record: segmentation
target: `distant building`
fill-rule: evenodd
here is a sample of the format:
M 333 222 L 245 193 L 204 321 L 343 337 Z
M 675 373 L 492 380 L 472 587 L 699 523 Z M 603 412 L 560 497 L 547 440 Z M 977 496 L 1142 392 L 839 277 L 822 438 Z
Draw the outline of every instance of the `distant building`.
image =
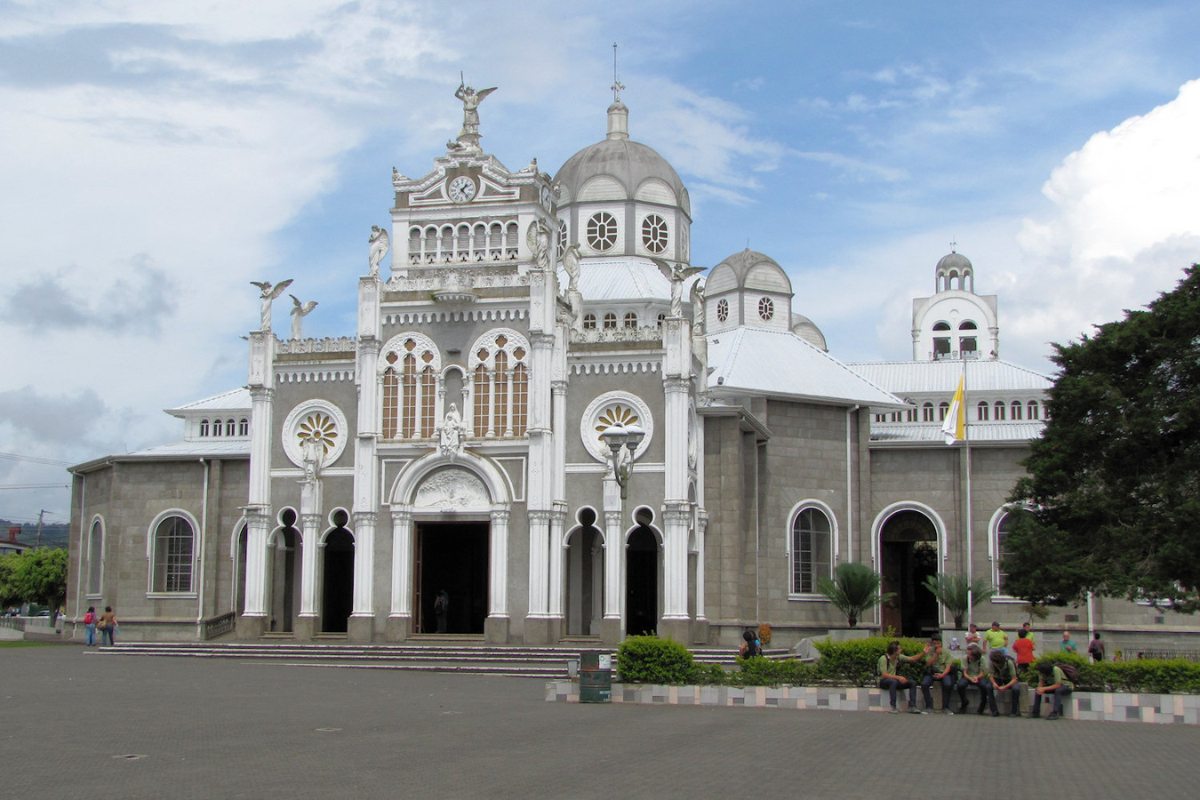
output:
M 8 530 L 6 539 L 0 539 L 0 555 L 23 552 L 32 546 L 17 540 L 23 529 L 19 526 L 12 526 Z
M 367 265 L 347 267 L 346 282 L 357 291 L 357 329 L 330 339 L 281 338 L 272 332 L 268 284 L 260 329 L 249 334 L 248 386 L 169 411 L 184 422 L 183 442 L 75 466 L 68 613 L 78 620 L 89 604 L 116 606 L 129 639 L 196 639 L 235 627 L 239 639 L 421 641 L 436 630 L 434 597 L 449 592 L 448 631 L 497 643 L 615 642 L 651 630 L 684 642 L 736 647 L 745 627 L 769 621 L 779 646 L 845 626 L 846 620 L 816 589 L 844 561 L 872 565 L 897 598 L 860 624 L 915 636 L 952 624 L 922 583 L 936 573 L 984 577 L 1002 594 L 976 611 L 976 619 L 1016 624 L 1027 616 L 997 569 L 1015 509 L 1006 504 L 1031 441 L 1042 431 L 1048 377 L 999 360 L 998 298 L 974 293 L 974 267 L 956 251 L 937 262 L 935 295 L 914 301 L 911 361 L 846 364 L 834 358 L 814 320 L 798 313 L 791 279 L 771 257 L 747 250 L 728 256 L 701 278 L 691 266 L 691 204 L 682 179 L 656 151 L 629 138 L 628 109 L 618 100 L 608 108 L 608 136 L 573 155 L 553 178 L 531 163 L 513 172 L 479 146 L 477 110 L 466 108 L 463 131 L 422 178 L 392 172 L 391 274 L 363 274 Z M 1164 630 L 1152 609 L 1109 601 L 1094 603 L 1091 619 L 1105 631 L 1148 637 Z M 947 447 L 941 429 L 960 380 L 966 387 L 967 439 Z M 1042 625 L 1086 627 L 1086 611 L 1065 608 Z M 1196 626 L 1179 623 L 1168 635 L 1187 636 Z

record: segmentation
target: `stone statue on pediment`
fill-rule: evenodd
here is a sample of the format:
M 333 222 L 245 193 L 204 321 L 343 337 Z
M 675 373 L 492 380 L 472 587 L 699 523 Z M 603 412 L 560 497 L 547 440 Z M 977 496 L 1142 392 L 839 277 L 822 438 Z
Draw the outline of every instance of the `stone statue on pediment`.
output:
M 465 85 L 465 81 L 461 81 L 455 95 L 463 104 L 463 125 L 455 141 L 447 142 L 447 147 L 451 152 L 467 154 L 476 154 L 482 152 L 479 143 L 480 139 L 478 105 L 498 87 L 494 87 L 477 92 L 471 87 Z
M 372 225 L 372 232 L 369 237 L 369 276 L 378 278 L 380 265 L 390 246 L 390 238 L 386 230 L 376 225 Z
M 260 282 L 252 281 L 251 284 L 259 288 L 261 293 L 260 298 L 261 302 L 260 317 L 260 330 L 266 332 L 271 330 L 271 310 L 273 301 L 279 297 L 294 280 L 289 279 L 273 286 L 270 281 Z
M 538 268 L 544 270 L 549 268 L 549 262 L 551 239 L 549 228 L 540 220 L 534 220 L 527 229 L 526 240 L 534 261 Z
M 306 481 L 315 481 L 319 476 L 325 454 L 325 448 L 323 443 L 315 437 L 309 436 L 304 439 L 301 444 L 302 462 Z
M 439 453 L 453 460 L 462 454 L 465 443 L 466 427 L 455 403 L 451 403 L 445 417 L 437 429 Z
M 291 340 L 300 340 L 302 337 L 302 322 L 303 318 L 313 311 L 318 304 L 318 301 L 310 301 L 306 303 L 302 303 L 295 295 L 289 295 L 293 301 L 294 305 L 290 313 L 292 317 L 291 328 Z

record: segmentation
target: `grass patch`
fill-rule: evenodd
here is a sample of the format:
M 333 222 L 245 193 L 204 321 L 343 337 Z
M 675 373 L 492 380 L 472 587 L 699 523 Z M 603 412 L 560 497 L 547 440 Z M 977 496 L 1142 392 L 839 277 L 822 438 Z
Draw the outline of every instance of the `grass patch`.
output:
M 62 646 L 68 643 L 63 642 L 43 641 L 11 640 L 13 641 L 0 641 L 0 649 L 11 648 L 53 646 Z

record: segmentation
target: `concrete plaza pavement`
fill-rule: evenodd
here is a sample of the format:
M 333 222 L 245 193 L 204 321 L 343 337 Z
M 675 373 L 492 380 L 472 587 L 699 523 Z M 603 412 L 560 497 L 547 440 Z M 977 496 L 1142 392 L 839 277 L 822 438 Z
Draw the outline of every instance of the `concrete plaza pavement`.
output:
M 1189 796 L 1200 783 L 1200 727 L 949 716 L 762 709 L 546 703 L 541 680 L 320 667 L 212 659 L 98 655 L 77 645 L 0 649 L 0 797 L 24 800 L 110 798 L 452 798 L 761 797 L 1051 797 L 1128 798 Z

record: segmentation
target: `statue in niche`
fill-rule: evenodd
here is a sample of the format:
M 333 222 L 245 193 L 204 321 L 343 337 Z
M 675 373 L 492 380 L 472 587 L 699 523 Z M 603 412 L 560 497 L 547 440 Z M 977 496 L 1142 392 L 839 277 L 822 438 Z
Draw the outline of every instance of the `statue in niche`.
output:
M 314 308 L 318 305 L 318 301 L 310 301 L 307 303 L 302 303 L 293 295 L 289 295 L 293 301 L 294 305 L 290 313 L 292 317 L 291 328 L 291 340 L 301 340 L 302 322 L 303 318 L 312 312 Z
M 453 152 L 469 154 L 482 152 L 479 145 L 479 122 L 478 105 L 498 87 L 494 87 L 477 92 L 471 86 L 466 86 L 460 75 L 460 87 L 456 90 L 455 97 L 463 103 L 463 126 L 455 140 L 447 143 L 448 149 Z
M 685 280 L 692 275 L 703 271 L 704 267 L 686 267 L 679 263 L 672 265 L 661 259 L 651 258 L 659 270 L 671 283 L 671 293 L 670 318 L 682 318 L 682 287 Z
M 390 246 L 390 238 L 386 230 L 373 224 L 372 232 L 369 237 L 369 276 L 378 278 L 380 265 Z
M 453 460 L 463 452 L 466 433 L 466 427 L 455 403 L 451 403 L 444 419 L 437 429 L 439 445 L 439 451 Z
M 526 236 L 528 245 L 534 260 L 538 268 L 544 270 L 549 268 L 549 259 L 551 240 L 549 228 L 540 220 L 536 220 L 529 225 Z
M 324 444 L 316 437 L 308 436 L 301 442 L 302 462 L 306 481 L 315 481 L 319 476 L 325 453 Z
M 273 301 L 279 297 L 294 280 L 288 279 L 274 286 L 269 282 L 257 282 L 253 281 L 250 283 L 261 290 L 260 331 L 269 332 L 271 328 L 271 310 Z
M 568 285 L 564 296 L 570 309 L 571 321 L 571 327 L 577 331 L 583 331 L 583 298 L 578 286 L 581 273 L 579 257 L 580 247 L 578 243 L 573 243 L 565 249 L 562 259 L 563 266 L 568 276 Z

